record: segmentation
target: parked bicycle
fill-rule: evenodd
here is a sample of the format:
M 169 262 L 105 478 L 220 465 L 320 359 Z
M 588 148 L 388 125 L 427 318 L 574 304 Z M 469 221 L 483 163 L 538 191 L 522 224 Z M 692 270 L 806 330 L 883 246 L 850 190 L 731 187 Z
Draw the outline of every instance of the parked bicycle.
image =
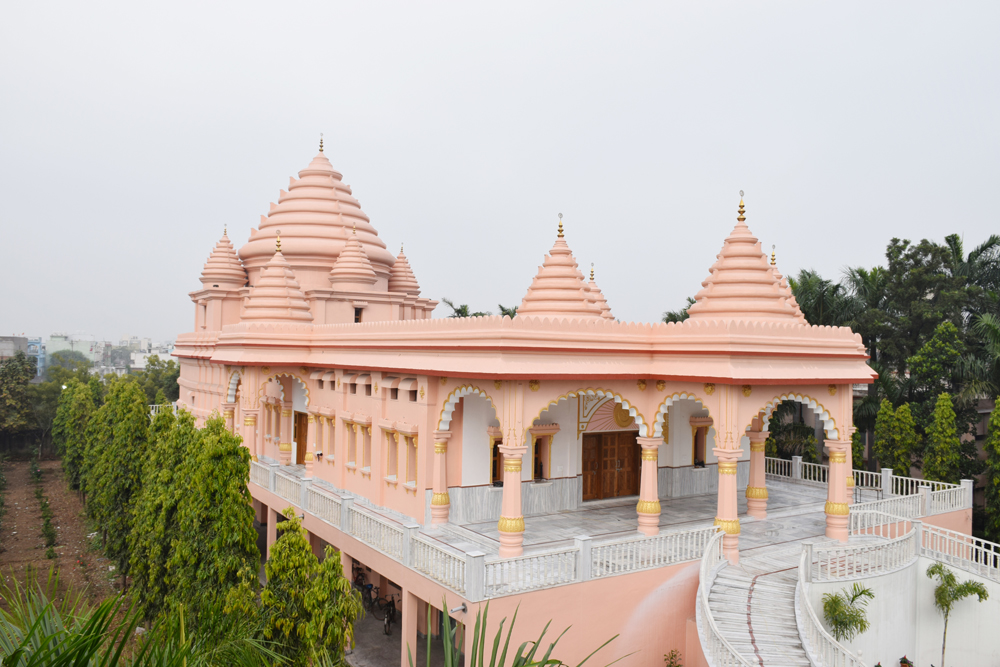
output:
M 382 617 L 383 623 L 383 631 L 385 635 L 391 635 L 391 624 L 396 621 L 397 615 L 397 611 L 396 600 L 397 594 L 392 594 L 386 597 L 378 600 L 379 613 Z

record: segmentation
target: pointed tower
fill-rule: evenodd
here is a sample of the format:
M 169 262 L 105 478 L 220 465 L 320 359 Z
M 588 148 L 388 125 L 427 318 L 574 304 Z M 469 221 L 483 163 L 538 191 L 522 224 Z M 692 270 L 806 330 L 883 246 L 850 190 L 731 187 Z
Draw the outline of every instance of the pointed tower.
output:
M 201 276 L 201 281 L 205 289 L 240 289 L 247 283 L 247 274 L 225 230 L 223 234 L 210 255 L 203 269 Z
M 276 249 L 271 259 L 264 265 L 256 282 L 250 289 L 241 317 L 243 321 L 296 322 L 305 323 L 313 320 L 308 303 L 297 281 L 291 266 L 282 253 L 280 236 L 276 236 Z
M 329 273 L 329 280 L 335 290 L 344 291 L 370 291 L 377 280 L 376 274 L 362 244 L 359 240 L 355 230 L 349 235 L 344 247 Z
M 396 261 L 390 273 L 388 288 L 389 292 L 402 292 L 414 297 L 419 296 L 420 292 L 420 288 L 406 256 L 401 245 L 400 251 L 396 258 Z
M 696 302 L 687 310 L 691 319 L 782 321 L 807 324 L 791 295 L 791 291 L 768 262 L 757 239 L 753 236 L 745 222 L 744 205 L 741 197 L 738 211 L 737 224 L 725 241 L 708 278 L 702 283 L 703 287 L 696 296 Z
M 606 319 L 614 319 L 609 306 L 602 292 L 596 284 L 594 276 L 594 268 L 592 263 L 590 274 L 590 281 L 586 286 L 589 300 L 601 310 L 601 316 Z
M 569 247 L 564 239 L 563 227 L 560 213 L 557 239 L 549 254 L 545 258 L 517 311 L 519 317 L 542 317 L 572 319 L 597 319 L 602 317 L 602 312 L 598 305 L 588 298 L 587 286 Z

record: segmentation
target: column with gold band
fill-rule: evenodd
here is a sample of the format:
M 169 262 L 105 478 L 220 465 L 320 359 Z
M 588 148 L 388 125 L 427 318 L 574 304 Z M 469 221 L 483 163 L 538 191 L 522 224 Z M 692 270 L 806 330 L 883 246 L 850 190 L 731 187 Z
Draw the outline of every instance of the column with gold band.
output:
M 289 465 L 291 461 L 293 442 L 293 404 L 290 402 L 285 402 L 281 404 L 280 413 L 280 432 L 279 461 L 281 465 Z
M 745 494 L 747 501 L 747 514 L 759 520 L 766 519 L 766 514 L 768 494 L 766 486 L 765 453 L 765 443 L 768 433 L 757 430 L 752 430 L 747 432 L 750 443 L 750 470 L 749 481 Z M 752 429 L 760 427 L 760 420 L 755 419 Z
M 432 484 L 431 517 L 432 523 L 448 523 L 450 508 L 450 498 L 448 493 L 447 476 L 447 452 L 448 442 L 452 435 L 450 431 L 434 431 L 434 448 L 432 472 Z
M 718 501 L 715 525 L 720 526 L 725 533 L 723 540 L 723 552 L 734 566 L 739 560 L 739 540 L 740 526 L 738 516 L 737 491 L 737 463 L 743 452 L 739 449 L 717 448 L 712 449 L 718 461 Z
M 313 473 L 315 462 L 316 442 L 319 425 L 317 422 L 317 415 L 314 413 L 310 413 L 307 418 L 306 449 L 303 462 L 305 467 L 304 479 L 312 479 Z
M 514 446 L 498 445 L 499 450 L 503 457 L 503 488 L 501 516 L 498 523 L 500 548 L 499 552 L 500 558 L 509 558 L 523 555 L 523 546 L 524 520 L 521 508 L 521 492 L 522 458 L 527 450 L 527 446 Z
M 847 543 L 848 535 L 849 507 L 848 503 L 846 478 L 848 474 L 848 454 L 850 447 L 850 440 L 838 440 L 826 439 L 825 444 L 829 451 L 828 495 L 825 507 L 826 519 L 826 537 Z
M 257 461 L 261 451 L 259 448 L 259 439 L 257 435 L 257 421 L 258 417 L 257 410 L 245 410 L 243 413 L 242 431 L 243 443 L 248 449 L 251 455 L 252 460 Z
M 659 523 L 661 508 L 658 497 L 658 449 L 663 438 L 639 437 L 637 441 L 641 448 L 640 497 L 637 506 L 638 531 L 648 536 L 658 535 L 659 530 Z
M 237 403 L 222 403 L 222 411 L 226 429 L 232 433 L 237 435 L 237 426 L 235 423 L 235 411 Z

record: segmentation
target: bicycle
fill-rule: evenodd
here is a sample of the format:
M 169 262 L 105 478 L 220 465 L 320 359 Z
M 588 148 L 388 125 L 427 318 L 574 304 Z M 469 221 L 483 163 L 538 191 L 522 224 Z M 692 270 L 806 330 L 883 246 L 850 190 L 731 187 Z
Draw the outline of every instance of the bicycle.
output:
M 391 594 L 387 598 L 383 598 L 377 601 L 379 610 L 382 615 L 383 625 L 383 632 L 386 636 L 391 634 L 391 626 L 392 622 L 396 621 L 397 613 L 396 598 L 398 594 Z
M 371 584 L 364 584 L 361 590 L 362 600 L 362 604 L 365 610 L 377 616 L 378 606 L 378 598 L 379 588 Z

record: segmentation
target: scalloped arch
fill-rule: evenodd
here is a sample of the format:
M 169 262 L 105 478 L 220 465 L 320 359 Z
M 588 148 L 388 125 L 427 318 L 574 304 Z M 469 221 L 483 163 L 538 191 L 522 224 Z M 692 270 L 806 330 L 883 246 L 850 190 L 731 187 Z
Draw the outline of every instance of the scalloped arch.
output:
M 459 401 L 466 396 L 473 395 L 477 395 L 486 399 L 490 404 L 492 408 L 496 411 L 496 406 L 491 397 L 483 390 L 473 385 L 463 385 L 454 389 L 449 395 L 445 401 L 440 414 L 437 430 L 449 430 L 452 415 Z
M 273 373 L 263 379 L 258 390 L 258 401 L 261 397 L 264 389 L 264 384 L 277 377 L 289 377 L 299 382 L 303 387 L 305 394 L 305 406 L 308 407 L 310 398 L 309 388 L 308 383 L 299 376 L 293 373 L 287 372 L 276 372 L 278 373 Z M 281 396 L 283 400 L 285 397 L 283 387 L 281 390 Z
M 236 399 L 236 391 L 243 378 L 243 373 L 239 370 L 234 370 L 229 377 L 227 393 L 227 403 L 233 403 Z
M 839 430 L 834 420 L 827 409 L 815 399 L 807 395 L 791 393 L 787 393 L 775 397 L 769 401 L 763 410 L 764 414 L 762 430 L 767 431 L 770 416 L 779 404 L 784 401 L 794 401 L 802 404 L 810 408 L 813 412 L 817 414 L 823 422 L 826 437 L 835 440 L 839 439 Z
M 528 423 L 529 427 L 537 420 L 541 417 L 541 413 L 563 400 L 575 397 L 583 394 L 605 398 L 612 398 L 625 409 L 629 412 L 639 427 L 639 437 L 646 437 L 649 430 L 648 425 L 638 410 L 619 394 L 607 389 L 593 388 L 588 388 L 568 392 L 556 398 L 551 401 L 539 411 L 538 415 Z
M 665 398 L 661 403 L 654 418 L 653 429 L 653 437 L 662 437 L 662 430 L 666 415 L 669 408 L 673 403 L 679 400 L 692 400 L 700 404 L 702 407 L 707 409 L 702 399 L 693 393 L 687 392 L 677 392 Z

